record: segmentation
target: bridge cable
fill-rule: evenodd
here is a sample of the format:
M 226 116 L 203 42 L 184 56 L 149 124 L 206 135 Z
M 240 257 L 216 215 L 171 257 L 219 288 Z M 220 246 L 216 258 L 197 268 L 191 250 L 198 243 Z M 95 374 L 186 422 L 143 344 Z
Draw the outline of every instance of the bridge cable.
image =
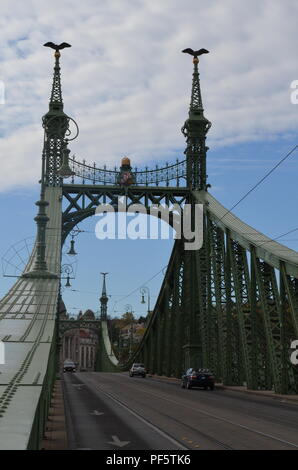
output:
M 298 227 L 296 227 L 296 228 L 289 231 L 283 234 L 278 236 L 278 237 L 273 238 L 264 242 L 263 242 L 257 246 L 261 246 L 267 243 L 269 243 L 273 241 L 275 241 L 285 236 L 298 230 Z

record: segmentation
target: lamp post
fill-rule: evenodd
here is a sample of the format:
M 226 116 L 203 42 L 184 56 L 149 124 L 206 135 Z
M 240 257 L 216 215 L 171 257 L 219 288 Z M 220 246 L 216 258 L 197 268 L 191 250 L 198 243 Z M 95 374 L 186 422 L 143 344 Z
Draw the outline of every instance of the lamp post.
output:
M 61 277 L 61 279 L 66 279 L 67 283 L 66 281 L 65 287 L 71 287 L 70 280 L 70 279 L 74 279 L 74 273 L 72 266 L 69 264 L 65 264 L 61 266 L 61 274 L 66 274 L 66 277 Z M 71 277 L 72 275 L 73 277 Z
M 146 303 L 145 298 L 145 294 L 147 294 L 148 312 L 148 316 L 150 313 L 150 291 L 148 287 L 146 286 L 145 286 L 140 289 L 140 292 L 142 296 L 141 303 L 144 304 Z
M 72 240 L 70 242 L 71 245 L 69 250 L 67 254 L 67 255 L 74 256 L 72 255 L 77 255 L 77 251 L 76 253 L 74 246 L 75 240 L 74 242 L 74 238 L 72 235 Z
M 131 317 L 130 329 L 130 333 L 129 350 L 129 358 L 130 358 L 132 354 L 133 336 L 133 321 Z M 132 307 L 132 305 L 131 304 L 127 304 L 125 307 L 126 309 L 126 313 L 131 313 L 131 315 L 133 314 Z
M 74 238 L 84 231 L 78 228 L 75 228 L 71 230 L 70 234 L 72 239 L 71 238 L 70 244 L 70 248 L 67 254 L 68 255 L 72 256 L 77 255 L 77 253 L 74 246 L 75 242 Z

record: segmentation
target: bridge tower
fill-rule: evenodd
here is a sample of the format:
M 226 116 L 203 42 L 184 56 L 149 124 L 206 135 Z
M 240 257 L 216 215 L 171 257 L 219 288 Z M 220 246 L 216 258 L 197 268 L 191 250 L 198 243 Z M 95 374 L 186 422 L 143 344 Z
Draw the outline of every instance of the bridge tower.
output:
M 55 61 L 51 94 L 49 104 L 49 111 L 44 115 L 42 120 L 45 133 L 43 159 L 43 172 L 42 176 L 46 186 L 62 186 L 62 180 L 58 170 L 61 168 L 63 157 L 63 152 L 67 150 L 67 144 L 68 140 L 65 137 L 68 131 L 70 118 L 64 113 L 63 106 L 62 92 L 60 70 L 60 54 L 59 50 L 56 50 L 54 55 Z
M 100 304 L 101 304 L 100 308 L 100 312 L 101 320 L 107 320 L 107 304 L 109 299 L 108 298 L 106 288 L 106 275 L 109 273 L 105 272 L 100 274 L 104 275 L 103 276 L 103 280 L 102 293 L 100 299 Z
M 186 137 L 187 145 L 185 152 L 187 163 L 187 184 L 190 189 L 205 190 L 207 178 L 206 171 L 206 155 L 208 148 L 205 143 L 207 133 L 211 126 L 211 122 L 204 116 L 204 111 L 202 101 L 199 76 L 198 67 L 199 59 L 194 56 L 193 61 L 194 67 L 193 74 L 191 96 L 191 100 L 189 110 L 189 116 L 181 129 L 184 136 Z
M 46 259 L 46 234 L 47 224 L 49 219 L 46 214 L 46 209 L 49 204 L 45 197 L 46 187 L 62 186 L 63 180 L 59 172 L 63 163 L 69 152 L 67 148 L 68 141 L 65 137 L 70 135 L 69 128 L 69 124 L 70 118 L 64 113 L 63 108 L 62 93 L 60 73 L 60 53 L 57 48 L 54 55 L 55 62 L 52 87 L 49 105 L 49 111 L 43 116 L 42 121 L 44 132 L 44 138 L 42 156 L 41 185 L 40 200 L 35 203 L 38 207 L 38 213 L 34 220 L 36 221 L 37 227 L 36 254 L 35 260 L 31 270 L 23 274 L 23 277 L 32 278 L 55 278 L 56 276 L 48 270 Z
M 191 366 L 203 367 L 210 363 L 208 344 L 209 329 L 207 325 L 208 311 L 208 258 L 206 242 L 206 211 L 204 211 L 204 221 L 203 225 L 204 237 L 203 245 L 200 250 L 183 251 L 183 294 L 184 314 L 187 325 L 185 329 L 183 345 L 183 365 L 185 369 Z M 191 96 L 188 117 L 181 130 L 186 139 L 186 182 L 189 192 L 187 202 L 192 205 L 192 210 L 196 202 L 194 195 L 194 191 L 206 191 L 211 186 L 207 183 L 206 164 L 207 154 L 206 137 L 212 123 L 205 117 L 204 113 L 198 68 L 199 58 L 195 56 L 193 60 L 193 70 Z M 192 228 L 194 229 L 195 220 L 192 220 Z

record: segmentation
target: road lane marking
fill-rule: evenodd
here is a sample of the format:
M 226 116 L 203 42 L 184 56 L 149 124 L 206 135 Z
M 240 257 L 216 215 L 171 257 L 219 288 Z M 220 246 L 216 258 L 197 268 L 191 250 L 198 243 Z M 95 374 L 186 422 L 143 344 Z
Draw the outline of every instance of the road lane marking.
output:
M 72 382 L 72 384 L 76 389 L 80 391 L 84 385 L 85 384 L 73 384 Z
M 95 410 L 89 414 L 96 416 L 100 416 L 104 414 L 104 412 L 100 412 L 96 410 Z
M 236 423 L 232 421 L 222 417 L 219 417 L 211 413 L 210 413 L 198 408 L 192 408 L 192 412 L 193 411 L 204 414 L 205 415 L 213 418 L 219 421 L 222 421 L 235 426 L 246 430 L 253 433 L 278 441 L 282 443 L 287 444 L 296 448 L 298 448 L 298 444 L 293 443 L 289 441 L 287 441 L 277 437 L 270 434 L 264 433 L 262 432 L 246 426 L 239 423 Z M 175 400 L 170 399 L 160 395 L 155 394 L 144 389 L 143 391 L 148 394 L 156 397 L 160 399 L 163 399 L 170 402 L 183 407 L 186 408 L 190 408 L 190 406 L 188 406 L 182 403 L 180 403 Z
M 191 407 L 192 411 L 198 412 L 213 418 L 219 421 L 222 421 L 240 428 L 244 429 L 248 431 L 282 443 L 287 444 L 293 447 L 298 448 L 298 444 L 288 441 L 282 439 L 273 435 L 262 432 L 236 422 L 229 420 L 226 418 L 220 417 L 211 413 L 198 408 L 193 408 Z M 180 403 L 175 400 L 167 398 L 163 395 L 158 394 L 148 391 L 147 387 L 141 386 L 143 387 L 138 387 L 139 392 L 140 391 L 156 397 L 159 399 L 163 399 L 170 402 L 185 408 L 190 408 L 190 406 Z
M 171 442 L 172 444 L 176 445 L 179 449 L 184 450 L 188 450 L 190 449 L 186 447 L 176 440 L 168 435 L 150 422 L 146 420 L 137 413 L 131 409 L 117 398 L 105 391 L 100 387 L 96 384 L 91 382 L 92 386 L 93 386 L 99 391 L 123 408 L 128 412 L 137 418 L 142 422 L 159 434 L 164 438 Z
M 109 441 L 108 444 L 116 445 L 118 447 L 123 447 L 129 444 L 131 442 L 129 441 L 122 441 L 117 437 L 119 436 L 113 435 L 112 436 L 113 442 Z

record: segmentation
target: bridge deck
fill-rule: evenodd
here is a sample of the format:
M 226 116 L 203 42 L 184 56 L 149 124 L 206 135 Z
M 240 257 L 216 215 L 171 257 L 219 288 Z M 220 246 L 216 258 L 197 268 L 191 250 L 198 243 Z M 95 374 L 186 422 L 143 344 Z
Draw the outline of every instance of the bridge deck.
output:
M 35 279 L 19 278 L 15 284 L 0 302 L 0 338 L 5 344 L 5 364 L 0 366 L 0 449 L 26 449 L 29 439 L 47 369 L 54 331 L 59 285 L 59 279 Z M 49 270 L 60 276 L 61 217 L 61 188 L 46 188 L 46 199 L 49 203 L 48 210 L 49 219 L 46 236 L 47 246 L 46 257 Z M 28 272 L 34 261 L 34 251 L 24 272 Z

